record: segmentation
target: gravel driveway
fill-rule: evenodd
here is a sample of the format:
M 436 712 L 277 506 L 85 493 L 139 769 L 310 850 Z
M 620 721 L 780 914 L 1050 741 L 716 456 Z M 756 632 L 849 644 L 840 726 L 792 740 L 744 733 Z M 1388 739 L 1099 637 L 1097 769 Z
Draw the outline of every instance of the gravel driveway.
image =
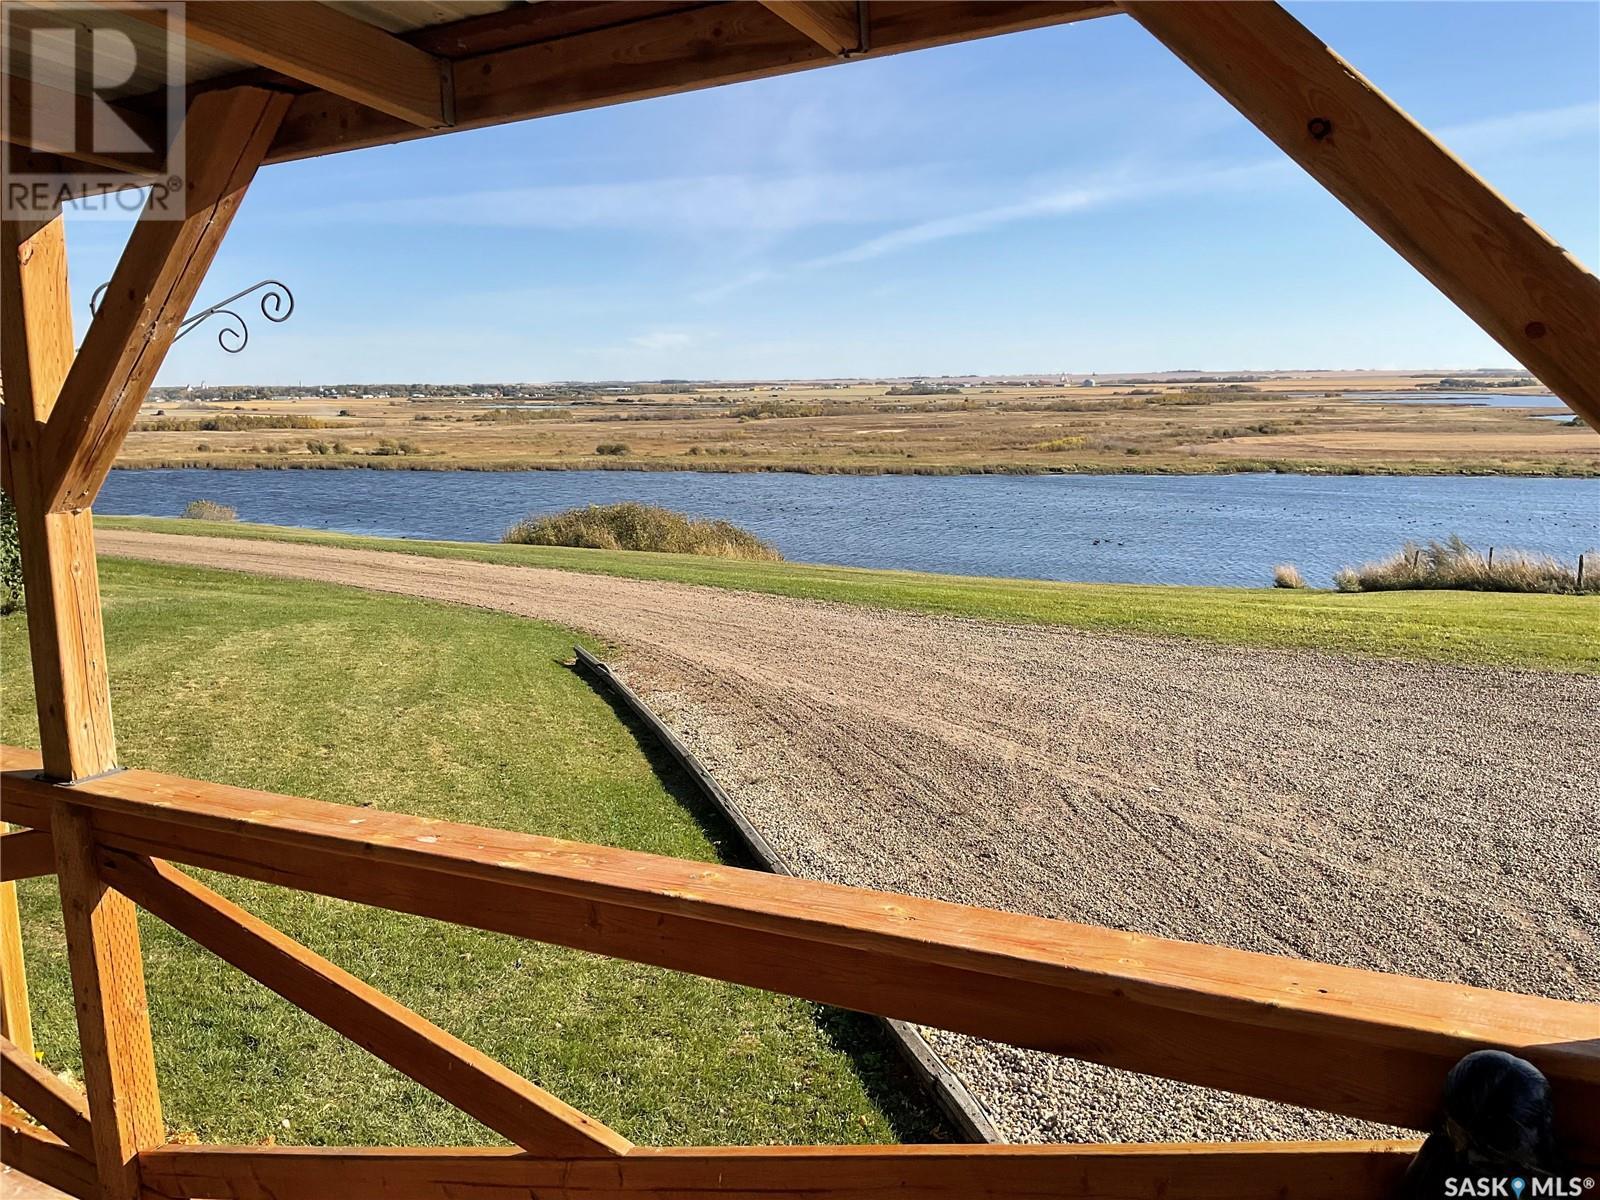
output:
M 1562 998 L 1600 1001 L 1600 679 L 1550 673 L 1420 665 L 949 619 L 663 583 L 281 543 L 100 531 L 103 553 L 333 582 L 513 612 L 581 628 L 623 647 L 618 663 L 799 872 L 813 876 L 1167 936 Z M 1384 1136 L 1380 1127 L 932 1031 L 929 1036 L 1013 1140 L 1076 1141 Z

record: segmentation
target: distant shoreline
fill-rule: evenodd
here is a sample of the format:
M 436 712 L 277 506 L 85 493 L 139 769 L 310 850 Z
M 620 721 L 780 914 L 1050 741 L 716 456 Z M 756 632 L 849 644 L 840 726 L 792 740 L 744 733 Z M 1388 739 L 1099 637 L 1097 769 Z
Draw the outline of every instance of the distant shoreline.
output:
M 115 464 L 116 470 L 394 471 L 504 473 L 563 471 L 719 474 L 780 474 L 862 476 L 1134 476 L 1138 475 L 1203 476 L 1250 474 L 1283 474 L 1313 476 L 1575 478 L 1600 478 L 1600 466 L 1526 466 L 1495 464 L 1335 464 L 1285 460 L 1204 461 L 1191 464 L 1136 463 L 1111 468 L 1103 464 L 1064 465 L 1010 464 L 891 464 L 723 463 L 715 466 L 672 462 L 487 462 L 430 461 L 398 456 L 360 462 L 293 461 L 164 459 Z

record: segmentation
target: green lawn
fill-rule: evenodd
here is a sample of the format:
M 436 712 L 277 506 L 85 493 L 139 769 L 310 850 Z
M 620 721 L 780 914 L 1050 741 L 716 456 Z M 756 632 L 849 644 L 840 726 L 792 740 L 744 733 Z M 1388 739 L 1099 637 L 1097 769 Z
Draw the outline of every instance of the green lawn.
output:
M 601 696 L 569 667 L 572 632 L 508 616 L 321 585 L 114 561 L 101 565 L 120 761 L 221 782 L 704 860 L 717 859 L 725 831 Z M 660 1144 L 867 1142 L 937 1139 L 937 1120 L 874 1027 L 861 1018 L 757 991 L 223 877 L 206 877 L 236 901 L 635 1141 Z M 492 1144 L 494 1135 L 151 918 L 142 920 L 160 1079 L 169 1126 L 213 1141 L 345 1144 Z M 52 880 L 21 884 L 37 1044 L 52 1068 L 76 1068 L 78 1052 Z M 0 617 L 4 741 L 37 745 L 23 616 Z
M 1097 630 L 1183 636 L 1229 643 L 1460 663 L 1600 673 L 1600 598 L 1431 591 L 1343 594 L 1337 592 L 1054 583 L 835 567 L 734 561 L 663 554 L 390 539 L 248 524 L 212 524 L 172 519 L 99 517 L 101 527 L 304 542 L 689 583 L 906 610 Z

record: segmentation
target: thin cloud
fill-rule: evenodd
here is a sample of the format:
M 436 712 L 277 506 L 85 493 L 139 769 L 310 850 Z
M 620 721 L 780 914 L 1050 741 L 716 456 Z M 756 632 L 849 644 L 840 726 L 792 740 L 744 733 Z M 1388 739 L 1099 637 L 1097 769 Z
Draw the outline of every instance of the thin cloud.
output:
M 1440 140 L 1452 149 L 1474 153 L 1488 153 L 1500 150 L 1559 141 L 1572 137 L 1586 135 L 1592 138 L 1600 129 L 1600 104 L 1579 103 L 1568 106 L 1510 114 L 1447 127 L 1437 132 Z
M 426 225 L 446 222 L 486 227 L 558 231 L 599 230 L 658 234 L 719 232 L 780 233 L 819 226 L 908 219 L 925 215 L 930 207 L 927 171 L 919 169 L 859 171 L 820 171 L 765 174 L 714 174 L 595 184 L 540 185 L 501 189 L 481 189 L 406 199 L 349 202 L 300 212 L 296 221 Z
M 1074 186 L 1058 186 L 1037 191 L 1026 199 L 925 219 L 873 237 L 839 251 L 802 261 L 785 271 L 762 268 L 698 293 L 699 300 L 719 299 L 750 286 L 799 272 L 820 270 L 869 260 L 958 237 L 970 236 L 1019 222 L 1054 218 L 1171 195 L 1221 192 L 1244 186 L 1258 187 L 1275 179 L 1291 181 L 1299 172 L 1291 161 L 1282 156 L 1234 166 L 1205 168 L 1184 173 L 1156 172 L 1129 174 Z M 1583 134 L 1592 135 L 1600 125 L 1600 105 L 1580 104 L 1513 114 L 1445 127 L 1438 135 L 1446 145 L 1475 153 L 1552 142 Z
M 906 249 L 958 237 L 968 236 L 1022 221 L 1052 218 L 1166 195 L 1220 190 L 1260 181 L 1265 174 L 1286 173 L 1287 162 L 1265 160 L 1242 166 L 1207 169 L 1184 174 L 1160 173 L 1125 175 L 1117 179 L 1045 190 L 1023 200 L 922 222 L 880 235 L 838 252 L 814 258 L 799 264 L 800 269 L 813 270 L 869 260 Z

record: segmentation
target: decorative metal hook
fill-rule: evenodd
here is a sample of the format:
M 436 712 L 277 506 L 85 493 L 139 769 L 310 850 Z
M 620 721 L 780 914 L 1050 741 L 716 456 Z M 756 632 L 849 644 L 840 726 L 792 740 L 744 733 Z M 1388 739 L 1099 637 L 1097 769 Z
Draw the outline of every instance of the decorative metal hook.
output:
M 227 353 L 240 353 L 250 340 L 248 327 L 242 316 L 227 306 L 264 288 L 259 305 L 262 316 L 273 323 L 284 323 L 292 314 L 295 302 L 291 291 L 280 281 L 266 278 L 193 315 L 188 316 L 179 326 L 173 341 L 179 340 L 200 324 L 213 317 L 220 317 L 229 323 L 218 331 L 218 344 Z M 95 290 L 89 304 L 92 315 L 97 315 L 104 295 L 109 286 L 109 281 Z

